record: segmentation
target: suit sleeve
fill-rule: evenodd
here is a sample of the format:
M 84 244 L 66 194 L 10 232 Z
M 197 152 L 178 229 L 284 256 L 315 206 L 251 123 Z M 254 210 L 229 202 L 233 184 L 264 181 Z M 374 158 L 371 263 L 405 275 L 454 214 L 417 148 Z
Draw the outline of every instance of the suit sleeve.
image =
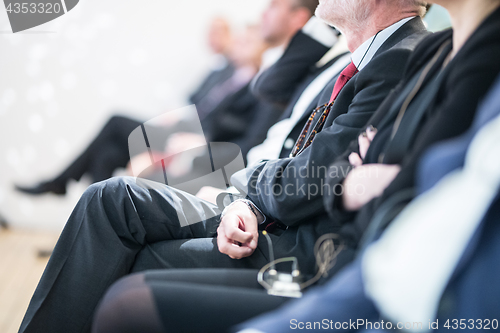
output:
M 325 213 L 322 196 L 328 189 L 324 182 L 325 177 L 345 177 L 345 170 L 341 170 L 336 174 L 329 174 L 328 166 L 346 151 L 351 141 L 355 140 L 360 132 L 389 93 L 401 80 L 410 51 L 405 49 L 397 49 L 388 51 L 372 60 L 369 65 L 357 75 L 354 97 L 346 110 L 335 119 L 331 125 L 318 134 L 312 144 L 299 157 L 270 161 L 256 165 L 252 168 L 243 170 L 233 176 L 232 181 L 235 186 L 246 193 L 251 201 L 255 203 L 270 220 L 277 220 L 289 226 L 293 226 L 308 220 L 313 216 Z
M 353 153 L 360 154 L 359 150 L 358 137 L 356 137 L 350 144 L 348 149 L 343 154 L 338 157 L 334 163 L 330 166 L 329 175 L 334 175 L 334 177 L 327 177 L 325 181 L 328 187 L 333 189 L 337 189 L 337 191 L 331 191 L 323 195 L 323 202 L 326 210 L 331 219 L 341 224 L 353 220 L 357 213 L 344 210 L 342 201 L 343 189 L 343 183 L 348 174 L 353 168 L 349 161 L 349 156 Z M 362 131 L 366 130 L 366 127 L 370 125 L 377 127 L 381 120 L 385 117 L 386 113 L 391 107 L 394 101 L 400 93 L 403 86 L 404 81 L 400 81 L 397 87 L 393 89 L 387 98 L 383 102 L 378 109 L 366 124 Z M 338 173 L 337 170 L 343 170 L 343 173 Z

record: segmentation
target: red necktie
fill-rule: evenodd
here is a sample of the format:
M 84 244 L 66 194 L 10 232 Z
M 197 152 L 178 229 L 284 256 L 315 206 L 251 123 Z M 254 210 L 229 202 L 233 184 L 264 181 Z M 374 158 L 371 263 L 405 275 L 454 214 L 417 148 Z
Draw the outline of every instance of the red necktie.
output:
M 310 146 L 315 137 L 315 135 L 321 131 L 330 112 L 332 107 L 332 104 L 335 100 L 343 88 L 358 71 L 354 64 L 351 62 L 340 74 L 335 84 L 332 96 L 331 95 L 330 104 L 321 106 L 315 109 L 308 120 L 294 147 L 289 157 L 295 157 Z M 316 120 L 315 124 L 311 129 L 311 126 L 314 122 Z
M 331 95 L 330 103 L 334 101 L 337 97 L 343 88 L 356 73 L 358 73 L 358 70 L 352 62 L 340 73 L 340 74 L 335 84 L 332 96 Z

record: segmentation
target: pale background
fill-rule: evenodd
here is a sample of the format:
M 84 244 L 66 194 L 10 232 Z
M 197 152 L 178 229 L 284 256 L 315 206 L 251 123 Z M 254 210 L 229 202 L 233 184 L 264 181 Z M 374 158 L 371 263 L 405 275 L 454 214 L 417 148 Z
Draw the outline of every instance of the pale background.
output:
M 22 33 L 12 35 L 3 3 L 0 8 L 0 211 L 14 228 L 24 228 L 59 231 L 82 193 L 89 184 L 88 180 L 69 184 L 67 197 L 45 195 L 33 198 L 13 191 L 13 183 L 28 185 L 53 177 L 76 156 L 103 125 L 109 116 L 117 112 L 142 120 L 148 120 L 166 111 L 187 105 L 186 97 L 208 70 L 210 55 L 205 36 L 210 19 L 216 15 L 229 16 L 234 27 L 239 29 L 249 23 L 257 23 L 268 0 L 204 0 L 184 1 L 162 0 L 82 0 L 74 9 L 58 19 Z

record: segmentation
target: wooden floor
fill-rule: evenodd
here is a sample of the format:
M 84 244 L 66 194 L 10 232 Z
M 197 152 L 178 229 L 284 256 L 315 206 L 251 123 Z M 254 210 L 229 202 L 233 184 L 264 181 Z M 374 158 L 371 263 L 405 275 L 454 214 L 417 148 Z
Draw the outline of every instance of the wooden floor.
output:
M 57 241 L 58 234 L 36 233 L 32 233 L 24 231 L 7 231 L 0 229 L 0 333 L 13 333 L 17 332 L 32 295 L 47 263 L 48 258 L 38 258 L 38 250 L 51 250 Z

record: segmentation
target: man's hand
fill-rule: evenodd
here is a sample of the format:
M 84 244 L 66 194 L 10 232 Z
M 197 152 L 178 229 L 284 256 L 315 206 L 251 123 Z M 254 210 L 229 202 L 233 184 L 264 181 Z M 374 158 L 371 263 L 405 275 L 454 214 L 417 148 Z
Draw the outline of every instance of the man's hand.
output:
M 344 208 L 349 211 L 356 211 L 358 210 L 374 198 L 380 196 L 387 187 L 396 177 L 400 170 L 400 165 L 368 164 L 357 167 L 350 172 L 344 182 L 342 200 Z
M 217 240 L 218 248 L 220 252 L 226 254 L 233 259 L 239 259 L 250 256 L 255 250 L 257 246 L 259 234 L 258 233 L 258 222 L 256 217 L 244 202 L 235 202 L 229 206 L 217 230 L 218 235 Z

